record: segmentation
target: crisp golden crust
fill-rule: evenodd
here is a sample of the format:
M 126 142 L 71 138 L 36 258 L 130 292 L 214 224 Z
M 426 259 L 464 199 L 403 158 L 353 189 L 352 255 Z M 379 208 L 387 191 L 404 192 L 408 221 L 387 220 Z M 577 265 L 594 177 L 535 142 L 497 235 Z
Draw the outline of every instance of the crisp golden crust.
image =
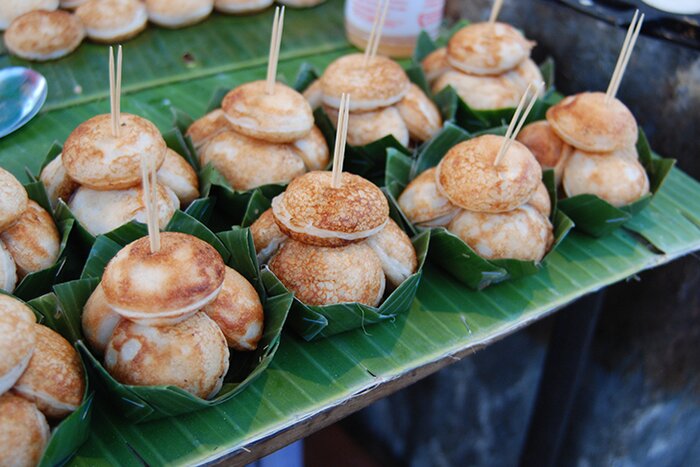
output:
M 307 305 L 327 305 L 341 303 L 361 303 L 372 306 L 379 305 L 385 289 L 385 278 L 380 259 L 365 242 L 352 244 L 343 247 L 329 248 L 304 244 L 290 239 L 282 247 L 269 264 L 269 268 L 290 291 L 294 292 L 296 298 Z
M 116 326 L 122 318 L 119 314 L 115 313 L 107 302 L 101 284 L 98 284 L 86 303 L 81 316 L 81 322 L 83 333 L 91 349 L 98 354 L 103 354 L 106 349 L 109 340 Z
M 505 78 L 511 80 L 519 89 L 521 94 L 525 93 L 528 87 L 532 83 L 540 83 L 544 81 L 540 68 L 534 61 L 528 58 L 522 62 L 516 67 L 504 75 Z M 544 86 L 538 87 L 538 96 L 542 97 L 545 92 Z
M 404 146 L 408 146 L 409 140 L 409 132 L 408 127 L 396 107 L 390 106 L 374 111 L 350 113 L 348 123 L 347 143 L 352 146 L 361 146 L 369 144 L 389 135 L 394 136 L 398 142 Z M 337 126 L 338 116 L 338 110 L 328 106 L 324 105 L 324 109 L 334 126 Z
M 112 133 L 111 118 L 109 114 L 98 115 L 79 125 L 67 138 L 62 152 L 62 162 L 69 176 L 84 186 L 97 190 L 113 190 L 129 188 L 139 184 L 141 179 L 141 157 L 150 157 L 155 161 L 156 167 L 160 167 L 164 160 L 167 146 L 156 126 L 147 120 L 135 115 L 122 113 L 121 117 L 120 136 L 115 138 Z
M 268 209 L 249 227 L 252 235 L 259 263 L 264 264 L 277 250 L 282 243 L 288 238 L 279 228 L 272 213 L 272 209 Z
M 467 73 L 482 75 L 496 75 L 512 69 L 529 57 L 531 49 L 535 46 L 534 42 L 528 41 L 518 30 L 507 24 L 497 22 L 493 23 L 484 22 L 480 23 L 473 23 L 461 29 L 451 37 L 447 47 L 447 60 L 451 66 Z
M 151 253 L 149 239 L 145 237 L 131 243 L 122 249 L 107 265 L 102 280 L 102 285 L 107 301 L 117 313 L 133 321 L 155 324 L 173 322 L 184 319 L 215 299 L 223 283 L 225 270 L 223 260 L 218 252 L 212 246 L 192 235 L 173 232 L 161 232 L 161 249 L 155 253 Z
M 252 189 L 269 184 L 285 184 L 306 172 L 304 161 L 290 144 L 270 143 L 243 135 L 233 131 L 227 131 L 214 136 L 207 145 L 204 151 L 200 151 L 200 161 L 203 166 L 211 163 L 221 174 L 234 189 L 243 191 Z
M 146 5 L 150 21 L 163 27 L 176 28 L 194 24 L 206 18 L 213 11 L 214 0 L 146 0 Z
M 34 324 L 36 321 L 36 317 L 31 308 L 19 300 L 10 295 L 0 294 L 0 315 L 5 314 L 13 314 L 18 316 L 22 320 L 30 324 Z
M 85 388 L 84 376 L 82 363 L 76 349 L 62 336 L 45 326 L 38 324 L 34 324 L 34 329 L 36 336 L 36 347 L 28 367 L 13 388 L 14 392 L 35 403 L 41 412 L 49 418 L 63 418 L 75 410 L 82 401 Z
M 417 258 L 415 249 L 409 237 L 391 218 L 384 229 L 367 239 L 367 244 L 375 253 L 381 262 L 383 270 L 389 283 L 392 288 L 396 288 L 411 275 L 417 271 Z
M 215 9 L 224 13 L 249 13 L 262 10 L 272 5 L 274 0 L 215 0 Z
M 196 149 L 200 149 L 210 140 L 219 133 L 232 129 L 232 128 L 222 109 L 215 109 L 193 122 L 188 128 L 185 135 L 190 137 Z
M 0 290 L 10 293 L 13 292 L 17 282 L 17 276 L 16 265 L 10 253 L 2 241 L 0 239 Z
M 36 337 L 33 314 L 31 320 L 23 309 L 24 305 L 15 299 L 9 297 L 0 301 L 0 356 L 0 395 L 11 388 L 20 377 L 28 365 L 36 346 Z
M 489 110 L 513 107 L 517 107 L 522 94 L 519 84 L 503 75 L 495 76 L 480 76 L 464 74 L 458 71 L 451 70 L 446 72 L 435 81 L 432 88 L 434 93 L 438 93 L 448 86 L 452 86 L 462 100 L 472 108 L 480 110 Z
M 230 354 L 223 333 L 212 319 L 203 313 L 197 313 L 190 318 L 172 326 L 153 327 L 140 325 L 123 319 L 115 329 L 105 353 L 105 366 L 112 376 L 123 384 L 142 386 L 175 386 L 202 398 L 210 398 L 216 395 L 221 388 L 224 377 L 228 371 Z
M 445 73 L 451 70 L 451 68 L 447 60 L 447 50 L 445 46 L 437 49 L 424 58 L 422 65 L 426 78 L 430 84 L 433 82 Z
M 39 61 L 57 59 L 70 53 L 79 46 L 85 36 L 85 32 L 79 19 L 70 13 L 60 10 L 56 11 L 36 10 L 25 14 L 15 19 L 5 33 L 4 40 L 9 52 L 24 59 Z
M 44 186 L 52 206 L 55 207 L 60 199 L 67 203 L 74 192 L 78 189 L 80 185 L 68 175 L 62 162 L 62 157 L 60 154 L 46 165 L 41 172 L 40 179 Z
M 315 79 L 306 89 L 302 94 L 309 103 L 312 109 L 316 109 L 322 106 L 323 100 L 323 91 L 320 79 Z
M 442 118 L 437 107 L 425 94 L 419 87 L 412 83 L 406 95 L 396 106 L 399 113 L 406 125 L 411 139 L 421 142 L 426 141 L 433 137 L 442 127 Z
M 553 241 L 552 226 L 548 219 L 543 216 L 533 207 L 526 205 L 508 212 L 498 213 L 481 213 L 464 210 L 453 219 L 449 226 L 448 230 L 458 236 L 482 257 L 486 259 L 514 259 L 530 261 L 539 261 L 543 258 Z
M 541 169 L 532 153 L 521 143 L 514 141 L 497 166 L 493 164 L 505 138 L 494 135 L 484 135 L 459 144 L 451 149 L 438 165 L 436 178 L 440 192 L 448 198 L 451 203 L 468 210 L 479 212 L 489 212 L 493 213 L 509 211 L 525 203 L 531 197 L 542 177 Z
M 199 183 L 197 175 L 195 171 L 184 158 L 174 151 L 168 148 L 163 163 L 157 172 L 157 178 L 158 182 L 172 190 L 179 200 L 179 204 L 183 206 L 187 205 L 194 200 L 199 197 Z
M 275 219 L 281 231 L 290 237 L 305 243 L 322 246 L 340 246 L 355 241 L 359 241 L 375 233 L 385 225 L 388 219 L 389 211 L 388 202 L 379 188 L 362 177 L 347 173 L 342 174 L 340 188 L 332 187 L 332 172 L 313 171 L 292 181 L 285 192 L 275 198 L 272 203 L 272 208 Z
M 240 351 L 251 351 L 256 349 L 263 332 L 264 317 L 262 304 L 256 290 L 243 276 L 233 269 L 226 267 L 226 271 L 223 288 L 215 300 L 202 309 L 219 327 L 225 336 L 228 346 Z
M 143 191 L 141 186 L 124 190 L 102 191 L 82 187 L 77 190 L 71 199 L 69 207 L 76 218 L 91 234 L 96 236 L 110 231 L 133 220 L 143 223 L 147 223 Z M 178 198 L 172 190 L 158 183 L 157 188 L 157 215 L 160 228 L 164 228 L 172 217 L 179 205 Z
M 89 0 L 77 8 L 75 13 L 83 24 L 89 38 L 98 42 L 115 42 L 127 40 L 139 34 L 146 27 L 148 16 L 145 4 L 139 0 Z
M 290 143 L 307 135 L 311 130 L 314 124 L 314 119 L 311 107 L 302 95 L 290 87 L 280 83 L 275 83 L 273 94 L 267 94 L 265 81 L 255 81 L 240 85 L 229 92 L 222 101 L 222 108 L 231 126 L 238 132 L 248 136 L 270 142 L 281 143 Z
M 412 223 L 418 224 L 435 220 L 456 212 L 458 208 L 450 203 L 448 199 L 438 192 L 436 181 L 436 168 L 431 168 L 421 173 L 413 180 L 408 185 L 398 198 L 398 202 L 400 207 L 403 212 Z
M 617 152 L 603 154 L 589 153 L 575 149 L 564 171 L 563 186 L 566 195 L 570 197 L 586 193 L 595 195 L 617 207 L 624 206 L 633 202 L 649 192 L 649 181 L 645 170 L 638 160 L 630 157 L 630 151 L 625 151 L 619 156 Z
M 8 467 L 30 467 L 39 465 L 45 448 L 50 437 L 50 428 L 44 416 L 33 403 L 10 393 L 0 396 L 0 465 Z
M 346 93 L 351 95 L 349 107 L 350 112 L 369 111 L 392 105 L 403 99 L 409 87 L 410 82 L 406 74 L 399 64 L 386 57 L 377 56 L 370 61 L 368 65 L 364 66 L 364 55 L 359 53 L 345 55 L 331 63 L 326 69 L 321 78 L 321 84 L 323 92 L 323 103 L 334 108 L 339 108 L 342 93 Z
M 567 97 L 547 110 L 546 117 L 553 129 L 564 141 L 578 149 L 590 152 L 610 152 L 614 150 L 634 145 L 638 136 L 638 129 L 636 121 L 629 109 L 619 100 L 615 98 L 606 103 L 604 93 L 598 92 L 586 92 Z
M 45 10 L 49 11 L 56 10 L 59 5 L 59 0 L 2 0 L 0 3 L 0 30 L 6 30 L 15 19 L 25 14 L 35 10 Z
M 292 146 L 296 152 L 303 160 L 307 170 L 322 170 L 326 168 L 330 161 L 329 149 L 323 134 L 319 128 L 314 125 L 308 135 L 293 142 Z
M 527 204 L 533 207 L 541 214 L 545 217 L 549 218 L 551 214 L 551 200 L 547 188 L 544 183 L 540 182 L 537 187 L 531 198 L 528 200 Z
M 532 123 L 525 126 L 518 135 L 517 140 L 527 146 L 539 162 L 543 170 L 553 169 L 555 173 L 556 184 L 559 185 L 567 162 L 572 152 L 572 148 L 560 138 L 553 130 L 547 120 Z
M 18 274 L 20 278 L 30 273 L 45 269 L 53 265 L 58 258 L 60 246 L 60 235 L 51 215 L 34 201 L 30 200 L 26 210 L 14 224 L 0 234 L 0 238 L 11 254 L 16 264 Z
M 0 231 L 5 229 L 19 219 L 20 215 L 26 210 L 28 202 L 28 196 L 26 191 L 22 185 L 11 173 L 0 167 Z

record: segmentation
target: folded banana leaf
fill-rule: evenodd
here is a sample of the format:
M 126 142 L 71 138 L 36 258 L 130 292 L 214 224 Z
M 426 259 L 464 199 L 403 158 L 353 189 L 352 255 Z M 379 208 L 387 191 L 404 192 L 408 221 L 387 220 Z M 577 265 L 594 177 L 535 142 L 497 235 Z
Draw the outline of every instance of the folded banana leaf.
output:
M 434 228 L 425 228 L 413 225 L 404 213 L 399 214 L 407 231 L 420 232 L 431 231 L 431 241 L 430 260 L 449 272 L 457 279 L 471 288 L 480 290 L 494 284 L 536 273 L 551 254 L 564 239 L 574 224 L 558 207 L 553 171 L 546 171 L 543 175 L 543 180 L 549 192 L 552 205 L 552 214 L 550 218 L 554 228 L 554 242 L 550 250 L 541 262 L 510 259 L 488 260 L 480 256 L 460 238 L 442 227 Z M 469 133 L 453 124 L 448 122 L 440 133 L 432 140 L 419 149 L 414 160 L 395 151 L 389 151 L 385 184 L 393 205 L 398 206 L 397 199 L 411 180 L 424 171 L 437 165 L 447 152 L 453 146 L 472 137 Z
M 595 195 L 589 194 L 583 194 L 564 199 L 559 202 L 560 209 L 566 213 L 576 224 L 576 229 L 595 237 L 601 237 L 609 234 L 624 224 L 649 204 L 662 186 L 675 163 L 675 159 L 662 158 L 653 154 L 645 134 L 640 126 L 638 139 L 636 145 L 640 161 L 647 173 L 650 184 L 650 192 L 635 202 L 618 208 Z
M 292 295 L 288 293 L 265 295 L 258 273 L 247 268 L 237 268 L 236 264 L 254 261 L 248 248 L 229 241 L 229 233 L 224 231 L 219 238 L 195 219 L 180 212 L 177 221 L 168 227 L 172 230 L 192 234 L 207 241 L 224 255 L 225 261 L 255 285 L 264 307 L 265 319 L 263 336 L 254 352 L 238 352 L 231 349 L 230 366 L 220 393 L 210 400 L 199 398 L 179 388 L 170 386 L 135 386 L 121 384 L 108 373 L 99 360 L 82 340 L 80 317 L 85 304 L 98 283 L 107 263 L 125 244 L 140 236 L 135 229 L 117 239 L 101 236 L 96 240 L 91 251 L 81 279 L 53 286 L 59 306 L 75 330 L 74 341 L 85 359 L 89 361 L 97 376 L 97 380 L 105 390 L 105 397 L 110 397 L 121 414 L 136 423 L 182 414 L 217 405 L 233 397 L 242 391 L 264 371 L 272 360 L 279 345 L 282 329 L 292 303 Z
M 77 450 L 87 439 L 91 431 L 92 411 L 94 395 L 94 389 L 90 379 L 94 377 L 84 359 L 81 358 L 86 384 L 82 402 L 76 410 L 65 418 L 52 429 L 51 436 L 39 464 L 40 467 L 45 467 L 63 465 L 67 463 Z M 50 293 L 33 299 L 27 303 L 34 310 L 38 317 L 38 321 L 59 333 L 70 342 L 75 342 L 76 330 L 69 321 L 64 313 L 57 307 L 56 297 Z
M 295 332 L 308 341 L 327 337 L 354 329 L 358 329 L 393 318 L 400 313 L 406 312 L 411 306 L 419 285 L 430 240 L 429 231 L 411 236 L 418 260 L 418 270 L 384 299 L 380 306 L 374 307 L 356 303 L 349 303 L 321 306 L 309 306 L 295 298 L 289 318 L 289 324 Z M 250 253 L 246 256 L 241 256 L 247 264 L 240 264 L 240 259 L 231 259 L 239 267 L 251 271 L 260 271 L 260 266 L 257 260 L 249 228 L 235 227 L 228 233 L 230 242 L 234 242 L 238 245 L 246 245 Z M 268 268 L 264 267 L 260 275 L 268 294 L 275 295 L 290 293 L 286 288 Z M 392 204 L 392 200 L 388 196 L 392 217 L 401 227 L 402 223 L 396 206 Z
M 450 86 L 435 94 L 434 99 L 446 121 L 453 121 L 470 132 L 476 132 L 508 124 L 514 115 L 515 108 L 507 108 L 488 110 L 473 109 L 460 98 L 454 88 Z M 431 92 L 422 70 L 421 63 L 425 57 L 440 47 L 445 46 L 450 37 L 456 32 L 469 23 L 463 20 L 435 41 L 424 31 L 420 34 L 414 54 L 413 63 L 409 69 L 413 80 L 421 86 L 422 82 L 425 90 Z M 563 96 L 555 91 L 554 84 L 554 75 L 555 71 L 553 59 L 549 58 L 539 65 L 545 84 L 545 93 L 543 97 L 537 100 L 526 121 L 530 122 L 543 119 L 547 109 L 561 100 Z

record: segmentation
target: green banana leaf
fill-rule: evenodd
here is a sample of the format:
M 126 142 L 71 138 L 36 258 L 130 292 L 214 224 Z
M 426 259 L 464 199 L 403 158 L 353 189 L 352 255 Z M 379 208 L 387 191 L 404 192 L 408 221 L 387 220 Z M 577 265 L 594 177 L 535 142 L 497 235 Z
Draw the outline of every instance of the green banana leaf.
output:
M 473 109 L 460 98 L 454 88 L 448 86 L 433 97 L 446 121 L 453 121 L 470 132 L 476 132 L 508 124 L 514 115 L 515 108 L 506 108 L 490 110 L 483 110 Z M 426 90 L 431 92 L 422 70 L 421 63 L 425 57 L 440 47 L 445 45 L 451 36 L 460 29 L 470 23 L 464 21 L 459 23 L 436 41 L 433 41 L 425 31 L 420 34 L 414 54 L 413 62 L 410 68 L 413 81 Z M 540 66 L 540 70 L 544 79 L 546 92 L 543 97 L 537 100 L 526 121 L 530 122 L 543 119 L 547 109 L 561 100 L 563 96 L 555 91 L 554 84 L 555 67 L 553 59 L 547 58 Z
M 91 431 L 92 414 L 94 391 L 91 381 L 93 377 L 85 360 L 81 358 L 86 383 L 82 402 L 75 411 L 65 418 L 52 429 L 50 439 L 39 463 L 40 467 L 63 465 L 72 457 L 78 449 L 87 439 Z M 39 321 L 44 325 L 56 331 L 70 342 L 74 342 L 76 330 L 57 306 L 55 295 L 49 293 L 33 299 L 27 303 L 40 317 Z
M 324 338 L 354 329 L 364 329 L 366 326 L 395 318 L 399 314 L 409 309 L 419 286 L 424 264 L 430 241 L 429 231 L 411 236 L 418 260 L 418 269 L 384 299 L 379 308 L 357 303 L 349 303 L 321 306 L 309 306 L 295 298 L 288 323 L 295 332 L 308 341 Z M 246 264 L 237 266 L 250 271 L 260 271 L 259 266 L 249 228 L 235 228 L 228 232 L 229 241 L 239 245 L 247 245 L 249 255 L 240 257 L 245 259 Z M 268 293 L 274 295 L 289 293 L 287 289 L 267 267 L 263 267 L 261 274 L 262 280 Z M 402 222 L 398 215 L 398 208 L 387 194 L 392 218 L 402 227 Z
M 270 295 L 261 294 L 265 314 L 264 333 L 256 351 L 250 352 L 237 352 L 231 349 L 230 368 L 225 378 L 223 387 L 217 396 L 209 400 L 199 398 L 177 387 L 163 386 L 135 386 L 121 384 L 109 374 L 83 341 L 80 329 L 80 317 L 85 304 L 97 285 L 107 263 L 125 244 L 141 236 L 138 231 L 133 230 L 116 239 L 101 235 L 94 243 L 81 279 L 53 286 L 61 309 L 77 332 L 74 341 L 85 359 L 89 361 L 102 387 L 124 417 L 137 423 L 178 415 L 217 405 L 230 399 L 242 391 L 262 373 L 272 360 L 279 345 L 282 330 L 292 303 L 292 295 L 287 293 Z M 234 268 L 248 256 L 247 261 L 252 261 L 249 249 L 229 242 L 225 247 L 223 242 L 204 226 L 193 218 L 181 212 L 178 221 L 170 226 L 175 231 L 188 233 L 204 239 L 224 254 L 225 261 Z M 239 272 L 256 286 L 257 291 L 263 290 L 257 272 L 251 272 L 250 268 L 239 268 Z M 223 238 L 227 238 L 227 233 L 223 233 Z
M 625 224 L 637 214 L 649 205 L 664 183 L 676 161 L 672 159 L 658 157 L 653 154 L 645 134 L 640 126 L 638 139 L 636 145 L 640 161 L 648 174 L 650 185 L 650 192 L 635 202 L 618 208 L 595 195 L 589 194 L 583 194 L 564 199 L 559 202 L 560 209 L 575 222 L 577 229 L 595 237 L 601 237 L 609 234 Z
M 412 225 L 403 212 L 400 218 L 409 231 L 431 231 L 431 242 L 430 261 L 439 265 L 461 282 L 473 289 L 480 290 L 492 285 L 508 280 L 512 280 L 537 273 L 543 265 L 564 239 L 574 224 L 558 207 L 553 171 L 544 171 L 543 181 L 549 192 L 552 205 L 552 214 L 550 218 L 554 228 L 554 242 L 550 250 L 541 262 L 510 259 L 487 260 L 481 257 L 460 238 L 442 227 L 427 229 Z M 464 130 L 448 122 L 441 132 L 436 135 L 431 141 L 419 149 L 414 160 L 395 151 L 389 151 L 385 183 L 392 202 L 397 206 L 396 200 L 411 180 L 424 171 L 438 164 L 450 148 L 462 141 L 469 139 L 470 135 Z

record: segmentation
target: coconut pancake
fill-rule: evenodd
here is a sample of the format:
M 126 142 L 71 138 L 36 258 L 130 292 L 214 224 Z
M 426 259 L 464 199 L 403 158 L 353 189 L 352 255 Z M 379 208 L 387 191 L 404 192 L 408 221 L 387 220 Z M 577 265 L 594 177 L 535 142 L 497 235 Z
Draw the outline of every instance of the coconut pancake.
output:
M 214 0 L 146 0 L 146 4 L 149 20 L 154 23 L 161 26 L 171 28 L 178 28 L 198 23 L 210 15 L 213 9 L 214 4 Z
M 482 110 L 488 110 L 517 107 L 522 94 L 519 84 L 503 75 L 497 76 L 481 76 L 465 74 L 458 71 L 451 70 L 446 72 L 435 81 L 432 88 L 434 93 L 438 93 L 448 86 L 452 86 L 462 100 L 473 109 Z
M 412 83 L 411 84 L 408 91 L 404 98 L 396 104 L 396 108 L 407 127 L 410 137 L 414 140 L 421 142 L 426 141 L 433 137 L 442 127 L 442 118 L 437 107 L 419 87 Z
M 384 227 L 388 221 L 389 209 L 388 203 L 384 195 L 377 186 L 359 176 L 347 173 L 342 174 L 340 187 L 336 188 L 332 187 L 332 172 L 313 171 L 306 174 L 292 181 L 284 192 L 273 199 L 272 204 L 273 215 L 281 231 L 293 239 L 310 244 L 322 246 L 339 246 L 359 241 L 376 233 Z
M 356 53 L 344 56 L 334 61 L 328 66 L 320 79 L 323 92 L 323 103 L 334 108 L 339 108 L 342 93 L 346 93 L 352 96 L 349 108 L 350 112 L 369 111 L 393 105 L 403 99 L 408 91 L 410 83 L 408 77 L 400 65 L 387 57 L 377 56 L 370 60 L 367 66 L 364 65 L 364 54 Z
M 26 210 L 28 203 L 28 196 L 24 187 L 11 173 L 0 167 L 0 231 L 4 230 L 18 220 L 22 213 Z
M 378 305 L 383 297 L 386 281 L 381 262 L 375 253 L 365 242 L 352 244 L 342 247 L 330 248 L 304 244 L 293 240 L 285 242 L 269 264 L 269 268 L 290 291 L 294 292 L 296 298 L 307 305 L 327 305 L 341 303 L 361 303 L 372 306 Z
M 68 175 L 62 162 L 62 157 L 60 153 L 42 169 L 40 176 L 40 180 L 44 185 L 52 207 L 56 208 L 59 198 L 67 203 L 70 199 L 73 193 L 78 189 L 80 185 Z
M 51 435 L 49 426 L 44 416 L 33 403 L 10 393 L 0 396 L 0 465 L 8 467 L 29 467 L 39 465 L 46 446 Z
M 43 61 L 56 59 L 69 54 L 79 46 L 85 35 L 84 29 L 79 19 L 72 14 L 61 10 L 54 11 L 36 10 L 25 14 L 15 19 L 5 33 L 4 40 L 9 51 L 14 55 L 28 60 Z
M 177 323 L 191 316 L 216 298 L 223 284 L 225 271 L 223 260 L 218 252 L 209 244 L 191 235 L 173 232 L 161 232 L 161 249 L 155 253 L 151 253 L 148 237 L 144 237 L 133 242 L 122 249 L 107 265 L 102 280 L 102 285 L 107 301 L 115 312 L 132 321 L 147 325 L 165 325 Z
M 261 265 L 267 263 L 268 259 L 275 254 L 283 242 L 289 239 L 279 228 L 275 220 L 271 209 L 267 209 L 250 227 L 251 234 L 253 238 L 255 248 L 257 255 L 258 261 Z
M 279 143 L 292 142 L 307 135 L 311 130 L 314 124 L 314 117 L 310 106 L 302 95 L 290 87 L 280 83 L 274 83 L 274 94 L 267 94 L 265 81 L 254 81 L 239 86 L 229 92 L 222 101 L 222 108 L 231 126 L 237 131 L 245 135 L 266 141 Z
M 199 183 L 197 175 L 195 171 L 185 159 L 173 150 L 168 148 L 163 163 L 157 171 L 157 179 L 159 183 L 171 189 L 177 197 L 181 206 L 186 206 L 194 200 L 199 197 Z
M 438 183 L 438 190 L 455 205 L 471 211 L 495 213 L 509 211 L 526 203 L 531 197 L 541 179 L 541 169 L 532 153 L 521 143 L 514 141 L 497 166 L 493 165 L 505 137 L 494 135 L 483 135 L 461 143 L 450 149 L 437 167 L 436 179 Z
M 418 175 L 415 179 L 411 181 L 398 198 L 398 204 L 403 212 L 411 222 L 418 224 L 430 222 L 432 223 L 439 222 L 432 225 L 440 225 L 448 223 L 457 212 L 459 208 L 451 204 L 448 199 L 438 192 L 436 181 L 436 168 L 431 168 Z M 443 222 L 437 221 L 444 218 Z
M 139 0 L 89 0 L 77 8 L 75 12 L 85 27 L 87 36 L 95 42 L 114 43 L 127 40 L 136 36 L 146 28 L 148 16 L 145 4 Z
M 165 158 L 167 146 L 157 127 L 146 119 L 131 114 L 121 113 L 120 137 L 115 137 L 112 133 L 111 118 L 109 114 L 97 115 L 79 125 L 68 137 L 65 142 L 62 155 L 62 162 L 69 176 L 82 185 L 97 190 L 109 190 L 126 189 L 141 183 L 141 157 L 148 157 L 154 160 L 157 168 L 161 166 Z
M 517 140 L 527 146 L 539 162 L 543 170 L 553 169 L 555 174 L 556 184 L 560 184 L 564 169 L 573 149 L 558 136 L 553 130 L 551 126 L 546 120 L 542 120 L 526 125 L 517 136 Z
M 557 104 L 548 109 L 546 115 L 547 120 L 561 139 L 576 148 L 589 152 L 608 152 L 634 145 L 638 136 L 638 129 L 636 121 L 629 109 L 619 100 L 615 98 L 611 99 L 609 103 L 605 103 L 605 94 L 600 92 L 586 92 L 567 97 Z
M 34 326 L 35 319 L 33 313 L 22 303 L 18 300 L 8 296 L 0 295 L 0 343 L 0 382 L 0 395 L 11 388 L 25 371 L 35 350 L 37 338 Z
M 422 66 L 428 83 L 432 83 L 441 76 L 452 69 L 447 60 L 447 49 L 443 47 L 435 50 L 425 57 L 422 62 Z
M 215 322 L 203 313 L 197 313 L 187 319 L 171 326 L 145 326 L 123 319 L 115 329 L 105 353 L 105 367 L 115 379 L 124 384 L 143 386 L 176 386 L 198 397 L 207 399 L 215 396 L 222 387 L 224 377 L 228 371 L 230 354 L 223 334 Z
M 454 34 L 447 44 L 447 60 L 451 66 L 466 73 L 481 75 L 497 75 L 512 69 L 529 57 L 531 49 L 535 46 L 534 42 L 529 41 L 515 28 L 505 23 L 496 22 L 492 23 L 484 22 L 480 23 L 473 23 L 464 27 Z
M 0 243 L 0 290 L 10 293 L 12 293 L 17 283 L 17 275 L 15 262 L 7 248 L 1 240 Z
M 409 130 L 399 111 L 394 105 L 373 111 L 363 112 L 349 113 L 347 139 L 347 143 L 352 146 L 361 146 L 369 144 L 389 135 L 392 135 L 398 142 L 404 146 L 408 146 L 409 140 Z M 324 105 L 324 110 L 333 124 L 337 127 L 338 115 L 338 110 Z
M 225 13 L 231 13 L 235 14 L 256 12 L 264 9 L 273 4 L 273 0 L 215 0 L 215 6 L 216 10 Z
M 384 272 L 391 288 L 396 288 L 411 275 L 417 271 L 417 259 L 416 252 L 410 239 L 406 233 L 390 218 L 388 223 L 381 231 L 367 239 L 367 244 L 374 252 L 380 260 Z
M 86 303 L 81 314 L 81 322 L 83 333 L 91 349 L 100 355 L 104 353 L 113 332 L 117 325 L 122 319 L 120 315 L 114 312 L 106 300 L 102 286 L 98 284 Z
M 319 128 L 314 125 L 308 135 L 293 142 L 292 145 L 297 154 L 302 158 L 308 171 L 325 169 L 328 165 L 330 161 L 329 149 L 323 134 Z
M 199 149 L 206 145 L 206 143 L 219 133 L 232 129 L 222 109 L 215 109 L 202 117 L 194 121 L 188 128 L 185 135 L 190 137 L 195 148 Z
M 25 14 L 35 10 L 41 10 L 52 11 L 57 9 L 59 5 L 59 0 L 2 0 L 0 3 L 0 31 L 8 28 L 15 19 Z

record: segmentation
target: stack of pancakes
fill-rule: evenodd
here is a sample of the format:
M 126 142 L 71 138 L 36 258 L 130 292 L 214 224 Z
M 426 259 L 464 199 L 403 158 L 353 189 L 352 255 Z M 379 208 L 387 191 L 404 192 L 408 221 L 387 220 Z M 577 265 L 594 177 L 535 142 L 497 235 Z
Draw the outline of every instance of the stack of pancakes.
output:
M 411 83 L 401 66 L 387 57 L 379 56 L 371 58 L 366 62 L 363 54 L 350 54 L 336 60 L 328 66 L 320 79 L 315 82 L 305 91 L 305 95 L 313 107 L 322 106 L 334 125 L 337 125 L 339 107 L 342 94 L 351 95 L 347 140 L 352 147 L 365 145 L 392 134 L 400 144 L 408 147 L 411 140 L 417 143 L 428 141 L 442 126 L 442 119 L 436 106 L 419 87 Z
M 530 53 L 535 43 L 527 40 L 518 30 L 507 24 L 497 22 L 491 23 L 471 23 L 456 32 L 449 41 L 447 47 L 437 49 L 423 60 L 422 65 L 433 92 L 437 93 L 451 85 L 463 101 L 473 109 L 487 110 L 516 107 L 529 83 L 542 81 L 542 76 L 538 67 L 530 58 Z
M 635 118 L 626 106 L 616 98 L 607 99 L 604 93 L 588 92 L 567 97 L 548 110 L 545 121 L 536 122 L 524 127 L 517 138 L 532 150 L 543 168 L 553 168 L 557 177 L 557 183 L 561 183 L 565 194 L 570 197 L 582 194 L 593 194 L 617 207 L 632 203 L 649 192 L 649 181 L 646 172 L 640 162 L 635 144 L 638 137 L 638 128 Z
M 50 437 L 49 423 L 56 424 L 79 407 L 83 399 L 85 388 L 83 368 L 79 355 L 72 345 L 56 332 L 36 322 L 35 315 L 28 307 L 18 300 L 6 295 L 0 295 L 0 353 L 3 357 L 0 361 L 0 465 L 13 465 L 30 466 L 38 464 Z
M 406 188 L 398 200 L 401 209 L 412 222 L 425 227 L 445 227 L 460 238 L 482 257 L 488 259 L 512 259 L 538 261 L 542 259 L 553 243 L 553 228 L 549 218 L 551 211 L 551 204 L 548 192 L 542 181 L 541 169 L 532 153 L 522 143 L 513 142 L 498 164 L 493 164 L 504 141 L 502 136 L 484 135 L 459 144 L 452 148 L 435 168 L 427 170 L 414 179 Z
M 229 92 L 222 101 L 222 108 L 213 111 L 196 121 L 188 128 L 187 133 L 197 150 L 202 166 L 212 164 L 235 190 L 247 191 L 267 184 L 285 184 L 308 171 L 325 169 L 329 162 L 329 150 L 321 131 L 315 126 L 311 108 L 302 95 L 284 84 L 275 83 L 273 93 L 267 94 L 266 81 L 254 81 L 237 87 Z
M 178 154 L 168 148 L 159 131 L 151 122 L 135 115 L 121 114 L 119 136 L 114 136 L 109 113 L 92 118 L 81 124 L 70 134 L 65 143 L 62 154 L 49 163 L 42 171 L 40 178 L 44 184 L 53 206 L 60 199 L 66 202 L 78 221 L 94 236 L 103 234 L 133 220 L 145 223 L 145 208 L 141 183 L 141 158 L 150 158 L 157 166 L 157 206 L 159 225 L 164 227 L 178 208 L 186 205 L 199 196 L 197 175 L 192 167 Z
M 315 171 L 293 180 L 284 193 L 273 199 L 272 208 L 266 212 L 250 227 L 258 257 L 301 302 L 311 305 L 327 305 L 341 303 L 360 303 L 376 307 L 382 300 L 387 289 L 392 290 L 417 270 L 416 252 L 409 238 L 389 216 L 389 206 L 383 193 L 372 183 L 356 175 L 342 173 L 340 187 L 332 187 L 332 173 Z
M 29 199 L 26 190 L 12 174 L 0 168 L 0 237 L 0 290 L 11 293 L 14 289 L 18 281 L 28 274 L 48 268 L 55 263 L 58 258 L 60 249 L 60 235 L 51 215 L 37 203 Z
M 143 386 L 175 386 L 202 398 L 213 398 L 220 390 L 229 367 L 229 347 L 242 351 L 254 351 L 262 335 L 264 318 L 262 305 L 254 287 L 236 271 L 226 266 L 218 252 L 210 245 L 192 235 L 163 231 L 160 250 L 151 253 L 148 238 L 144 237 L 124 247 L 107 265 L 101 281 L 85 305 L 82 316 L 83 333 L 92 350 L 103 357 L 106 368 L 120 383 Z

